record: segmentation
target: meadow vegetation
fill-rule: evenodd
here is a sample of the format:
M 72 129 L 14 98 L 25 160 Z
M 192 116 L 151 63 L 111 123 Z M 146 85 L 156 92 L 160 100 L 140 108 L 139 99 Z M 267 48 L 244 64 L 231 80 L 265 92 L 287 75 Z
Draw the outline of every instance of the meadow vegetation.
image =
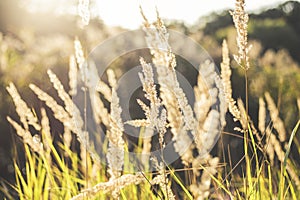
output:
M 126 121 L 122 120 L 122 109 L 119 98 L 115 68 L 106 70 L 105 81 L 96 76 L 97 83 L 95 91 L 88 88 L 93 80 L 85 77 L 98 74 L 93 67 L 87 65 L 87 53 L 80 36 L 75 39 L 72 46 L 66 46 L 67 49 L 74 49 L 74 54 L 69 56 L 69 70 L 61 72 L 68 75 L 68 82 L 63 82 L 53 70 L 47 69 L 48 79 L 43 80 L 43 86 L 34 83 L 29 84 L 29 89 L 34 94 L 39 107 L 33 106 L 11 81 L 6 88 L 14 104 L 17 116 L 7 116 L 7 120 L 14 129 L 17 136 L 21 138 L 26 162 L 21 162 L 18 158 L 19 151 L 15 149 L 13 163 L 15 183 L 2 182 L 1 191 L 7 199 L 48 199 L 202 199 L 296 199 L 300 194 L 300 176 L 299 165 L 300 145 L 298 137 L 300 122 L 299 67 L 286 50 L 275 51 L 263 50 L 260 43 L 249 39 L 248 30 L 257 31 L 249 21 L 249 16 L 245 11 L 245 0 L 236 0 L 235 9 L 230 12 L 232 27 L 217 31 L 215 37 L 223 38 L 217 45 L 221 46 L 220 74 L 214 73 L 215 65 L 206 60 L 199 67 L 207 73 L 199 74 L 194 88 L 195 104 L 191 106 L 176 76 L 177 58 L 168 42 L 168 29 L 158 14 L 155 22 L 150 22 L 140 9 L 143 20 L 142 27 L 149 50 L 151 60 L 142 57 L 138 60 L 142 68 L 139 78 L 142 85 L 143 98 L 135 100 L 143 112 L 143 118 Z M 89 99 L 93 99 L 91 106 L 95 123 L 102 126 L 105 131 L 105 138 L 101 142 L 106 162 L 102 162 L 89 138 L 86 119 L 72 99 L 80 88 Z M 168 164 L 162 151 L 159 157 L 151 157 L 152 148 L 163 149 L 169 141 L 173 142 L 174 150 L 181 157 L 174 163 Z M 124 125 L 138 127 L 141 134 L 157 135 L 157 146 L 153 144 L 152 137 L 141 138 L 133 144 L 125 135 Z M 142 160 L 142 166 L 128 158 L 129 151 L 150 154 Z M 82 8 L 80 15 L 83 25 L 89 25 L 89 9 L 81 0 Z M 235 162 L 231 151 L 238 151 L 243 156 Z M 213 151 L 210 152 L 220 131 L 222 136 Z M 204 35 L 189 34 L 196 40 L 203 41 Z M 229 145 L 231 140 L 243 144 L 234 148 Z M 54 124 L 59 124 L 61 132 L 58 133 Z M 35 59 L 34 55 L 27 55 L 25 59 Z M 1 61 L 18 62 L 18 58 L 7 60 Z M 6 52 L 12 57 L 17 56 L 14 52 Z M 278 89 L 276 102 L 273 91 Z M 233 85 L 233 78 L 241 87 Z M 83 86 L 78 87 L 78 80 L 83 82 Z M 288 79 L 296 80 L 291 86 Z M 17 83 L 18 87 L 24 88 L 23 83 Z M 50 59 L 47 65 L 57 62 Z M 236 88 L 242 98 L 237 98 Z M 234 33 L 227 37 L 224 33 Z M 158 84 L 153 80 L 156 75 Z M 149 170 L 150 164 L 155 169 Z M 58 43 L 62 38 L 57 38 Z

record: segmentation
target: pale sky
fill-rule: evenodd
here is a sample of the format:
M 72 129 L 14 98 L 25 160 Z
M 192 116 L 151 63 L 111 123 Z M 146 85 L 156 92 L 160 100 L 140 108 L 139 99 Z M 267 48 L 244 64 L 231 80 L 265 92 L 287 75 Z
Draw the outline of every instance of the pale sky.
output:
M 142 21 L 139 10 L 139 5 L 141 5 L 144 11 L 147 18 L 154 19 L 155 17 L 155 7 L 157 7 L 159 11 L 160 15 L 163 19 L 174 19 L 181 20 L 189 24 L 193 24 L 201 16 L 206 15 L 212 12 L 216 11 L 220 11 L 226 9 L 233 9 L 234 7 L 235 0 L 95 0 L 99 3 L 97 5 L 99 12 L 99 14 L 106 24 L 116 26 L 120 26 L 132 29 L 136 29 L 141 25 Z M 280 3 L 286 2 L 286 0 L 246 0 L 246 10 L 250 11 L 254 11 L 265 8 L 270 8 L 274 7 Z

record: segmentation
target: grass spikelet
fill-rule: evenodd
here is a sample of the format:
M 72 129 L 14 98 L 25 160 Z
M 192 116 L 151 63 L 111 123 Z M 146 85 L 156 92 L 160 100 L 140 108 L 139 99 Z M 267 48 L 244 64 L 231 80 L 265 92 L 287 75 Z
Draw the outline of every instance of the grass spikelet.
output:
M 224 89 L 224 93 L 228 108 L 230 113 L 234 116 L 234 120 L 236 121 L 241 119 L 241 115 L 240 111 L 236 105 L 236 101 L 232 98 L 231 76 L 232 72 L 231 74 L 230 63 L 229 52 L 226 40 L 224 40 L 222 46 L 222 54 L 221 73 L 221 78 L 223 85 Z
M 94 186 L 91 188 L 86 189 L 82 191 L 81 192 L 81 193 L 77 195 L 72 197 L 71 200 L 83 200 L 87 198 L 91 198 L 95 196 L 96 196 L 96 194 L 101 192 L 104 193 L 112 192 L 116 190 L 120 190 L 123 188 L 132 184 L 136 184 L 136 185 L 145 180 L 144 176 L 142 173 L 141 173 L 134 174 L 126 174 L 119 177 L 115 179 L 111 180 L 107 182 L 99 183 Z
M 268 93 L 269 92 L 265 93 L 266 102 L 267 102 L 270 115 L 272 122 L 273 120 L 273 125 L 276 130 L 278 133 L 279 138 L 280 142 L 284 142 L 286 139 L 286 132 L 283 121 L 281 120 L 279 116 L 279 112 L 270 94 Z
M 150 50 L 152 56 L 152 60 L 156 69 L 158 77 L 158 82 L 160 85 L 160 96 L 162 103 L 166 108 L 167 112 L 167 117 L 173 136 L 173 140 L 176 144 L 176 139 L 178 134 L 189 130 L 195 135 L 196 126 L 197 124 L 191 107 L 188 103 L 186 96 L 182 89 L 179 85 L 177 78 L 175 69 L 176 65 L 176 61 L 175 56 L 172 52 L 171 48 L 168 42 L 169 35 L 163 22 L 157 13 L 157 21 L 151 24 L 150 25 L 143 12 L 142 14 L 145 20 L 143 29 L 146 34 L 146 42 Z M 190 141 L 185 141 L 188 143 Z
M 50 127 L 49 122 L 49 120 L 47 116 L 46 110 L 43 107 L 41 110 L 41 117 L 42 115 L 41 124 L 42 130 L 43 142 L 45 150 L 45 156 L 47 159 L 50 166 L 52 162 L 52 161 L 51 154 L 50 156 L 51 150 L 50 144 L 51 145 L 53 141 L 52 140 Z
M 264 98 L 259 98 L 259 107 L 258 122 L 258 127 L 261 133 L 264 133 L 266 128 L 265 126 L 266 120 L 266 112 L 265 103 L 263 99 Z
M 249 18 L 247 13 L 245 11 L 245 0 L 236 0 L 235 4 L 235 8 L 233 12 L 230 12 L 233 18 L 233 20 L 237 33 L 237 40 L 236 38 L 238 50 L 238 55 L 234 55 L 234 57 L 237 63 L 246 71 L 250 68 L 249 58 L 248 54 L 251 47 L 248 46 L 248 30 L 247 32 Z
M 71 123 L 72 121 L 69 114 L 65 111 L 65 109 L 56 102 L 53 98 L 38 87 L 36 85 L 32 84 L 29 85 L 29 86 L 32 91 L 37 95 L 40 100 L 45 102 L 48 107 L 53 111 L 54 115 L 54 117 L 64 124 L 64 126 L 68 127 L 72 130 L 74 130 L 75 127 L 73 123 Z
M 218 157 L 214 157 L 214 159 L 211 155 L 207 155 L 207 157 L 203 158 L 196 158 L 193 162 L 193 168 L 197 168 L 201 167 L 205 168 L 201 176 L 200 182 L 194 183 L 190 186 L 191 192 L 192 192 L 195 199 L 199 200 L 208 198 L 210 194 L 210 187 L 212 179 L 211 177 L 214 176 L 217 172 L 217 168 L 219 163 L 219 159 Z M 198 175 L 199 177 L 199 172 L 195 171 Z
M 36 115 L 33 114 L 31 110 L 27 105 L 25 101 L 23 100 L 22 99 L 13 83 L 10 83 L 8 87 L 6 88 L 8 92 L 12 98 L 14 103 L 16 107 L 16 111 L 20 118 L 20 120 L 26 130 L 28 130 L 28 125 L 32 125 L 38 132 L 41 128 L 39 124 L 38 125 L 38 120 L 36 116 Z
M 74 41 L 75 56 L 77 64 L 78 64 L 80 70 L 81 68 L 82 70 L 83 63 L 84 65 L 85 59 L 83 49 L 80 41 L 76 38 Z
M 107 72 L 108 82 L 111 88 L 112 88 L 116 89 L 117 85 L 117 82 L 115 74 L 113 70 L 111 69 L 107 69 Z
M 39 136 L 38 135 L 32 136 L 28 129 L 27 130 L 23 128 L 16 122 L 9 117 L 7 117 L 8 122 L 15 128 L 17 134 L 22 138 L 24 143 L 29 145 L 28 146 L 34 151 L 42 155 L 43 155 L 44 152 L 43 145 Z
M 107 158 L 109 168 L 109 172 L 111 176 L 110 179 L 114 179 L 120 176 L 120 172 L 122 169 L 124 162 L 124 141 L 122 137 L 124 129 L 123 124 L 121 117 L 122 108 L 119 105 L 119 99 L 115 90 L 113 88 L 112 93 L 111 111 L 110 118 L 110 124 L 109 131 L 107 134 L 107 136 L 109 140 L 109 145 L 108 149 Z
M 70 89 L 69 93 L 72 97 L 73 96 L 77 94 L 77 72 L 78 74 L 76 60 L 74 55 L 72 55 L 71 57 L 70 55 L 69 62 L 69 74 L 68 72 L 69 78 L 69 85 Z
M 111 102 L 112 100 L 111 93 L 112 95 L 110 87 L 105 83 L 103 81 L 99 80 L 97 85 L 96 86 L 96 91 L 101 92 L 99 93 L 103 94 L 104 97 L 107 101 Z
M 154 161 L 155 166 L 158 171 L 158 175 L 157 175 L 150 181 L 151 185 L 159 185 L 161 189 L 163 194 L 165 197 L 165 199 L 168 199 L 175 200 L 175 197 L 173 193 L 169 184 L 169 181 L 167 176 L 165 172 L 165 165 L 161 161 L 160 164 L 156 158 L 152 158 L 153 163 Z

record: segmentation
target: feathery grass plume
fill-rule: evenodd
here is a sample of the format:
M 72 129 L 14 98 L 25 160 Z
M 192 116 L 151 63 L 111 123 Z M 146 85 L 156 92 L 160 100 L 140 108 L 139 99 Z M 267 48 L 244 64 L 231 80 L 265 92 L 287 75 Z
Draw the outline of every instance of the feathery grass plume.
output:
M 249 58 L 248 54 L 252 46 L 248 46 L 248 34 L 247 30 L 248 26 L 248 22 L 249 18 L 247 13 L 245 11 L 245 0 L 236 0 L 235 4 L 235 8 L 233 12 L 231 10 L 230 14 L 232 15 L 234 24 L 237 31 L 237 40 L 236 38 L 238 49 L 238 55 L 234 55 L 234 57 L 236 61 L 243 69 L 247 71 L 250 67 Z
M 203 200 L 207 198 L 208 198 L 211 193 L 210 191 L 211 181 L 212 180 L 211 176 L 213 176 L 217 173 L 217 169 L 219 162 L 219 158 L 217 157 L 212 157 L 212 156 L 208 154 L 205 158 L 199 157 L 193 160 L 192 165 L 196 176 L 200 176 L 199 170 L 195 170 L 200 167 L 205 169 L 201 175 L 201 177 L 200 182 L 196 182 L 191 185 L 190 184 L 190 189 L 195 199 L 199 200 Z
M 202 77 L 201 73 L 199 73 L 197 80 L 197 84 L 194 88 L 195 98 L 194 109 L 196 118 L 198 122 L 198 126 L 201 124 L 203 124 L 208 113 L 212 104 L 212 100 L 210 98 L 208 87 Z
M 107 69 L 107 72 L 108 82 L 111 88 L 116 88 L 117 86 L 117 82 L 115 74 L 113 70 L 111 69 Z
M 70 55 L 69 62 L 69 74 L 68 72 L 69 78 L 69 85 L 70 89 L 69 93 L 72 97 L 73 96 L 77 94 L 77 67 L 76 60 L 74 55 L 72 55 L 71 57 Z
M 98 93 L 95 93 L 97 92 L 93 90 L 89 90 L 89 92 L 91 103 L 92 106 L 94 119 L 97 124 L 100 124 L 101 122 L 107 127 L 109 127 L 109 113 L 103 102 L 100 98 Z
M 112 192 L 115 190 L 120 190 L 123 188 L 132 184 L 138 185 L 139 184 L 143 181 L 145 180 L 144 175 L 141 173 L 138 173 L 134 174 L 126 174 L 119 177 L 115 179 L 111 180 L 110 180 L 107 182 L 102 182 L 97 184 L 91 188 L 86 189 L 82 191 L 81 192 L 81 193 L 77 195 L 72 197 L 71 200 L 83 200 L 87 198 L 92 198 L 96 196 L 98 192 L 99 193 L 101 192 L 105 193 Z
M 77 37 L 74 41 L 75 56 L 76 60 L 77 63 L 80 69 L 81 69 L 83 64 L 85 61 L 84 54 L 81 43 Z
M 84 84 L 86 84 L 86 80 L 88 76 L 87 77 L 88 72 L 87 65 L 83 50 L 81 43 L 77 37 L 74 41 L 75 56 L 76 60 L 81 76 L 81 80 L 82 80 Z
M 38 87 L 36 85 L 32 84 L 29 85 L 29 86 L 31 90 L 35 93 L 40 100 L 45 102 L 48 107 L 52 110 L 56 119 L 63 123 L 63 125 L 69 128 L 73 131 L 77 131 L 76 127 L 73 120 L 71 120 L 71 117 L 62 106 L 57 103 L 53 98 Z M 78 125 L 80 125 L 79 123 Z
M 155 157 L 154 157 L 150 159 L 152 160 L 155 167 L 158 171 L 158 175 L 157 175 L 151 180 L 150 181 L 151 185 L 159 185 L 165 196 L 165 199 L 168 199 L 175 200 L 175 195 L 174 195 L 172 190 L 169 184 L 168 183 L 169 181 L 165 172 L 165 164 L 164 166 L 163 162 L 158 162 L 157 158 Z
M 15 105 L 17 114 L 19 115 L 21 123 L 22 123 L 26 131 L 27 130 L 29 129 L 29 125 L 32 125 L 38 132 L 41 128 L 40 125 L 38 123 L 38 119 L 37 117 L 31 110 L 27 105 L 25 101 L 21 98 L 14 84 L 12 83 L 11 82 L 7 88 L 6 88 L 12 99 Z
M 161 149 L 165 146 L 164 141 L 164 135 L 166 131 L 166 110 L 162 108 L 161 112 L 159 111 L 161 106 L 162 106 L 161 101 L 157 95 L 156 86 L 154 82 L 154 77 L 153 70 L 151 65 L 146 63 L 144 59 L 140 57 L 140 61 L 142 68 L 142 73 L 139 73 L 139 77 L 143 87 L 143 91 L 145 92 L 145 97 L 150 101 L 150 105 L 148 106 L 143 102 L 139 99 L 137 99 L 138 104 L 139 104 L 145 113 L 146 119 L 142 119 L 134 120 L 126 122 L 128 124 L 138 127 L 146 127 L 145 132 L 145 137 L 143 141 L 143 148 L 142 152 L 145 153 L 142 155 L 147 155 L 150 151 L 151 147 L 151 137 L 155 129 L 159 135 L 159 141 Z M 147 156 L 143 157 L 143 162 L 145 165 L 148 163 Z
M 218 135 L 219 134 L 220 124 L 219 120 L 220 118 L 220 114 L 217 110 L 213 109 L 208 113 L 208 114 L 203 125 L 201 130 L 199 130 L 199 132 L 195 138 L 195 142 L 197 146 L 199 154 L 200 155 L 202 156 L 209 152 L 211 148 L 214 144 L 216 140 L 215 139 Z
M 259 100 L 259 105 L 258 120 L 258 127 L 261 133 L 263 134 L 265 132 L 266 126 L 265 127 L 266 119 L 266 112 L 265 103 L 262 97 L 260 97 Z
M 88 25 L 90 20 L 89 2 L 89 0 L 79 0 L 78 9 L 78 13 L 81 18 L 82 24 L 84 26 Z
M 165 181 L 167 180 L 164 175 L 159 174 L 159 175 L 156 176 L 150 181 L 152 185 L 155 185 L 156 184 L 160 186 L 160 187 L 164 194 L 165 193 L 167 197 L 166 199 L 173 200 L 175 200 L 175 195 L 174 195 L 172 190 L 171 189 L 170 185 L 167 185 L 169 184 Z
M 274 101 L 268 92 L 266 92 L 265 95 L 266 100 L 268 107 L 271 119 L 273 121 L 273 125 L 276 130 L 278 133 L 279 138 L 280 142 L 284 142 L 286 139 L 286 132 L 283 121 L 281 120 L 279 116 L 279 112 L 274 102 Z
M 237 103 L 238 108 L 241 114 L 240 117 L 239 122 L 241 123 L 243 130 L 247 130 L 248 128 L 248 124 L 249 120 L 248 122 L 249 118 L 247 117 L 249 117 L 244 106 L 244 104 L 242 100 L 243 99 L 238 98 Z
M 270 131 L 270 143 L 273 147 L 276 154 L 279 160 L 279 161 L 283 163 L 285 158 L 285 153 L 282 149 L 281 144 L 277 139 L 275 135 L 275 134 L 272 133 L 272 131 Z M 290 162 L 287 162 L 286 169 L 288 173 L 289 173 L 291 178 L 294 182 L 297 187 L 298 190 L 300 190 L 300 182 L 299 175 L 298 177 L 296 170 L 295 172 L 295 168 L 292 167 Z
M 226 125 L 226 114 L 228 110 L 227 101 L 226 103 L 224 88 L 222 81 L 220 77 L 221 76 L 216 76 L 215 80 L 216 84 L 216 86 L 218 89 L 218 98 L 220 102 L 219 110 L 220 114 L 220 122 L 221 128 L 224 128 Z
M 246 114 L 246 110 L 243 101 L 240 99 L 239 98 L 237 102 L 238 106 L 238 108 L 242 114 L 243 113 L 245 114 L 240 116 L 242 116 L 240 120 L 239 120 L 243 128 L 243 130 L 239 130 L 242 132 L 248 129 L 248 124 L 250 125 L 251 131 L 256 138 L 257 138 L 258 142 L 259 145 L 262 146 L 262 142 L 261 144 L 262 139 L 257 130 L 254 124 L 249 115 Z
M 108 111 L 100 97 L 98 92 L 102 93 L 106 99 L 110 102 L 111 102 L 111 90 L 108 85 L 107 85 L 103 82 L 100 80 L 96 66 L 94 62 L 89 62 L 89 64 L 86 69 L 87 69 L 86 73 L 87 72 L 84 84 L 87 87 L 91 103 L 93 116 L 96 123 L 99 124 L 102 122 L 107 128 L 109 125 L 109 115 Z
M 49 76 L 53 85 L 57 91 L 59 95 L 59 97 L 63 100 L 65 104 L 65 108 L 57 103 L 53 98 L 38 87 L 36 85 L 32 84 L 29 85 L 30 89 L 35 93 L 40 100 L 44 102 L 54 113 L 54 117 L 58 120 L 63 124 L 65 129 L 69 129 L 71 131 L 76 134 L 78 140 L 82 146 L 82 148 L 87 149 L 91 156 L 95 162 L 100 162 L 100 161 L 97 155 L 91 148 L 87 135 L 83 133 L 84 131 L 82 130 L 83 126 L 83 121 L 80 115 L 80 112 L 76 105 L 74 104 L 68 95 L 64 90 L 61 83 L 56 76 L 56 75 L 49 71 Z
M 195 143 L 200 155 L 207 153 L 214 144 L 215 140 L 219 133 L 220 129 L 226 124 L 225 119 L 226 110 L 227 110 L 224 98 L 223 86 L 220 79 L 215 72 L 214 64 L 207 60 L 200 65 L 197 85 L 194 89 L 195 93 L 195 103 L 194 108 L 196 115 L 197 123 L 197 132 L 195 136 Z M 217 98 L 220 102 L 219 111 L 211 107 L 217 102 Z
M 107 135 L 109 142 L 107 157 L 108 165 L 109 169 L 108 171 L 111 175 L 110 179 L 114 179 L 119 177 L 124 163 L 124 141 L 122 137 L 124 129 L 123 124 L 121 117 L 121 114 L 122 110 L 119 104 L 119 98 L 114 88 L 113 87 L 112 92 L 111 112 L 110 115 L 110 126 Z
M 63 101 L 65 105 L 65 109 L 73 121 L 75 118 L 79 118 L 77 119 L 76 119 L 75 123 L 79 122 L 78 124 L 74 124 L 78 126 L 77 128 L 81 129 L 81 124 L 83 124 L 80 114 L 80 112 L 78 108 L 75 105 L 71 98 L 66 92 L 62 84 L 55 74 L 50 70 L 47 71 L 47 72 L 51 82 L 56 90 L 61 100 L 63 100 Z M 71 129 L 66 126 L 64 128 L 64 134 L 63 136 L 65 144 L 69 147 L 71 143 L 72 136 L 71 135 Z M 88 141 L 88 138 L 85 140 Z M 83 145 L 82 143 L 81 146 Z
M 54 73 L 50 70 L 47 71 L 47 72 L 51 82 L 56 90 L 61 100 L 63 100 L 63 101 L 65 105 L 65 109 L 70 116 L 74 118 L 76 117 L 77 119 L 76 123 L 77 122 L 79 122 L 78 126 L 81 127 L 82 123 L 83 124 L 82 120 L 80 116 L 80 112 L 76 105 L 74 103 L 71 98 L 68 94 L 64 89 L 64 87 L 60 81 Z
M 267 126 L 266 130 L 265 128 L 266 139 L 266 143 L 264 147 L 265 150 L 269 157 L 270 162 L 272 166 L 274 165 L 275 151 L 273 144 L 274 143 L 273 140 L 272 132 L 269 126 Z M 272 135 L 272 139 L 271 137 Z
M 143 135 L 143 139 L 142 152 L 141 162 L 142 162 L 144 168 L 147 169 L 149 168 L 149 164 L 151 148 L 152 146 L 151 141 L 152 141 L 153 129 L 149 128 L 145 126 L 138 126 L 141 127 L 145 127 Z
M 146 117 L 146 119 L 128 121 L 127 123 L 134 126 L 138 127 L 143 126 L 148 127 L 151 129 L 157 129 L 158 132 L 159 130 L 159 109 L 161 105 L 161 100 L 157 97 L 156 86 L 154 83 L 153 72 L 152 67 L 151 65 L 146 63 L 143 58 L 140 58 L 140 62 L 142 66 L 143 73 L 139 73 L 139 77 L 143 87 L 143 91 L 145 92 L 145 96 L 150 102 L 150 106 L 148 106 L 143 102 L 139 99 L 137 99 L 138 104 L 140 105 L 144 112 Z
M 275 134 L 274 134 L 269 126 L 267 126 L 266 131 L 266 139 L 268 140 L 266 143 L 265 148 L 268 155 L 270 159 L 271 165 L 275 164 L 274 163 L 274 156 L 275 158 L 274 152 L 275 152 L 277 156 L 279 161 L 282 163 L 284 163 L 285 156 L 285 152 L 282 149 L 280 141 L 278 141 L 278 140 Z M 296 172 L 294 166 L 293 168 L 290 162 L 287 162 L 286 165 L 286 169 L 289 174 L 291 178 L 294 182 L 297 187 L 298 190 L 300 190 L 300 181 L 299 177 Z
M 49 165 L 51 165 L 52 161 L 51 154 L 50 156 L 51 150 L 50 145 L 51 145 L 53 141 L 51 136 L 51 132 L 49 122 L 49 120 L 47 116 L 46 110 L 43 107 L 41 110 L 41 115 L 42 117 L 41 122 L 43 142 L 45 151 L 45 156 L 48 161 Z
M 24 143 L 28 145 L 32 150 L 42 155 L 44 154 L 43 143 L 41 143 L 40 137 L 37 135 L 32 136 L 29 130 L 24 129 L 23 127 L 9 117 L 7 117 L 8 122 L 14 127 L 18 135 L 22 138 Z
M 173 54 L 168 42 L 169 35 L 163 22 L 159 16 L 157 11 L 157 19 L 155 23 L 150 24 L 141 9 L 142 16 L 144 17 L 144 25 L 143 29 L 146 34 L 146 42 L 149 48 L 152 56 L 152 60 L 156 68 L 158 76 L 158 82 L 160 86 L 160 96 L 162 100 L 162 104 L 166 107 L 167 113 L 167 118 L 169 122 L 173 136 L 174 144 L 176 144 L 176 135 L 184 131 L 189 131 L 195 133 L 197 123 L 194 117 L 193 111 L 191 107 L 188 103 L 186 96 L 182 89 L 179 85 L 177 78 L 175 69 L 176 63 L 175 55 Z M 186 144 L 190 143 L 190 140 L 186 140 Z M 180 150 L 175 148 L 177 152 Z
M 266 127 L 266 108 L 264 99 L 261 96 L 259 99 L 259 103 L 258 120 L 258 128 L 261 133 L 262 136 L 265 136 L 266 144 L 264 145 L 263 146 L 269 156 L 271 164 L 272 166 L 274 162 L 274 149 L 272 145 L 270 143 L 271 130 L 269 126 Z M 261 142 L 261 139 L 260 140 Z
M 71 147 L 72 139 L 72 132 L 68 127 L 64 127 L 63 136 L 63 142 L 66 147 Z M 66 154 L 67 156 L 67 151 Z
M 97 84 L 95 89 L 102 94 L 103 94 L 104 98 L 108 101 L 110 102 L 112 101 L 111 98 L 111 90 L 109 86 L 105 83 L 103 81 L 99 80 Z
M 235 121 L 240 120 L 241 116 L 241 114 L 239 110 L 236 105 L 236 101 L 232 98 L 231 76 L 229 52 L 226 40 L 224 40 L 222 46 L 222 54 L 221 73 L 221 77 L 223 84 L 224 89 L 224 93 L 227 104 L 229 111 L 234 117 L 234 119 Z

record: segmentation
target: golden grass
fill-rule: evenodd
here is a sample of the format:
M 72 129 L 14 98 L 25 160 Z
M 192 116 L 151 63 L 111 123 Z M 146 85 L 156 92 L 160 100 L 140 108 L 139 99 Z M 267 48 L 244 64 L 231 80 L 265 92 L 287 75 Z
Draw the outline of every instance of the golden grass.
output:
M 156 22 L 150 23 L 142 12 L 147 43 L 150 49 L 154 66 L 145 62 L 143 58 L 139 59 L 144 71 L 139 76 L 147 99 L 150 104 L 137 100 L 147 118 L 124 122 L 121 117 L 122 110 L 117 92 L 117 80 L 112 70 L 107 70 L 108 84 L 99 80 L 97 84 L 87 81 L 86 76 L 90 73 L 97 74 L 96 70 L 87 66 L 80 41 L 75 39 L 75 56 L 70 56 L 70 92 L 66 91 L 57 76 L 49 70 L 48 75 L 63 105 L 59 104 L 54 98 L 33 84 L 29 86 L 41 101 L 54 113 L 54 117 L 64 125 L 63 142 L 55 145 L 51 135 L 52 131 L 46 111 L 41 108 L 41 119 L 38 118 L 33 110 L 29 108 L 12 83 L 6 88 L 13 99 L 19 119 L 19 123 L 7 116 L 8 121 L 15 129 L 18 136 L 22 138 L 26 155 L 25 176 L 15 160 L 16 185 L 12 186 L 22 199 L 120 199 L 209 199 L 213 198 L 248 199 L 296 199 L 300 192 L 299 171 L 289 156 L 292 144 L 299 127 L 299 120 L 287 142 L 288 136 L 273 99 L 268 92 L 259 99 L 259 121 L 257 130 L 248 113 L 248 80 L 247 71 L 251 70 L 249 62 L 249 50 L 247 32 L 248 14 L 244 11 L 244 0 L 236 0 L 235 10 L 231 12 L 237 32 L 237 41 L 238 55 L 233 57 L 245 72 L 246 98 L 245 106 L 241 99 L 235 100 L 232 96 L 230 59 L 226 41 L 223 42 L 223 60 L 221 64 L 221 77 L 213 73 L 212 63 L 202 63 L 208 70 L 212 70 L 208 75 L 216 82 L 214 90 L 218 92 L 211 98 L 200 75 L 195 90 L 195 107 L 188 104 L 187 98 L 176 77 L 176 60 L 168 41 L 168 32 L 158 14 Z M 152 157 L 157 172 L 142 171 L 137 173 L 124 173 L 122 169 L 133 169 L 132 163 L 126 155 L 128 142 L 123 136 L 125 123 L 141 128 L 141 134 L 152 135 L 154 131 L 158 132 L 160 149 L 165 146 L 164 137 L 167 131 L 171 131 L 175 149 L 180 155 L 185 168 L 177 169 L 167 165 L 162 155 L 161 162 Z M 245 165 L 242 178 L 231 173 L 235 167 L 230 166 L 229 172 L 219 164 L 221 158 L 202 153 L 210 150 L 213 136 L 226 124 L 225 117 L 227 107 L 235 120 L 239 122 L 241 127 L 235 127 L 243 133 Z M 108 147 L 103 149 L 107 154 L 107 166 L 100 162 L 99 156 L 95 153 L 89 141 L 85 119 L 81 117 L 80 112 L 70 97 L 76 94 L 77 75 L 81 77 L 87 90 L 92 85 L 96 88 L 85 95 L 91 96 L 95 122 L 106 127 L 106 141 L 102 142 Z M 135 152 L 151 153 L 151 137 L 137 142 Z M 80 1 L 81 11 L 80 15 L 85 25 L 89 22 L 88 1 Z M 72 134 L 75 134 L 81 148 L 79 156 L 71 147 Z M 185 152 L 180 151 L 193 139 L 187 136 L 188 131 L 192 134 L 196 142 Z M 156 69 L 160 86 L 159 94 L 154 81 L 153 67 Z M 220 99 L 222 108 L 218 111 L 211 108 L 216 99 Z M 98 94 L 102 94 L 111 106 L 107 109 Z M 39 134 L 32 136 L 29 127 L 33 127 Z M 185 171 L 185 180 L 180 179 L 180 171 Z M 210 133 L 206 128 L 215 122 Z M 150 156 L 142 162 L 149 165 Z M 267 115 L 271 117 L 271 124 L 266 121 Z M 193 151 L 197 151 L 200 156 L 194 156 Z M 176 191 L 176 183 L 182 191 Z M 278 161 L 282 167 L 275 167 Z M 259 152 L 265 156 L 259 157 Z M 266 108 L 265 99 L 267 103 L 268 111 Z M 234 177 L 230 181 L 229 176 Z

